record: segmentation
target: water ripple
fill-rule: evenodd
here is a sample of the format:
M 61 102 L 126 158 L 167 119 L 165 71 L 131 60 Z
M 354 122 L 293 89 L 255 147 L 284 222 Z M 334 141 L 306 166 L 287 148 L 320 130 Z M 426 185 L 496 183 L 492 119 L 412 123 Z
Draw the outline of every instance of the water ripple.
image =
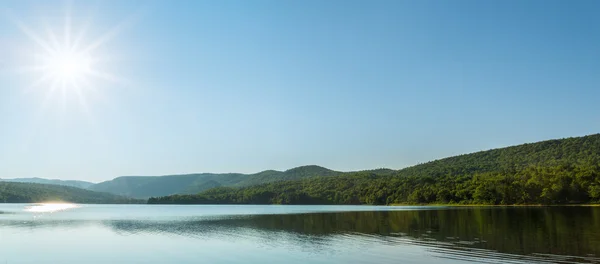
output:
M 397 263 L 404 262 L 429 263 L 435 260 L 459 262 L 501 263 L 600 263 L 600 243 L 598 234 L 600 211 L 596 209 L 583 209 L 576 212 L 548 211 L 544 209 L 506 210 L 476 210 L 360 211 L 298 213 L 298 207 L 288 214 L 242 214 L 228 215 L 226 211 L 215 214 L 199 215 L 197 211 L 200 207 L 189 207 L 192 212 L 187 216 L 177 207 L 177 219 L 167 216 L 171 215 L 166 206 L 157 211 L 150 211 L 148 207 L 142 207 L 144 214 L 121 214 L 127 211 L 119 207 L 110 215 L 108 208 L 97 209 L 85 207 L 69 212 L 60 211 L 52 215 L 40 217 L 29 214 L 9 215 L 0 217 L 0 232 L 3 236 L 3 241 L 28 238 L 32 241 L 49 236 L 64 237 L 89 232 L 95 237 L 111 236 L 111 241 L 134 241 L 138 247 L 156 248 L 149 241 L 161 241 L 163 247 L 152 251 L 157 257 L 176 256 L 184 262 L 186 256 L 193 257 L 192 252 L 182 250 L 190 245 L 201 245 L 208 249 L 198 248 L 205 255 L 233 261 L 238 255 L 244 260 L 260 262 L 315 263 L 334 259 L 341 263 Z M 215 246 L 217 251 L 233 247 L 236 254 L 214 255 Z M 133 254 L 123 249 L 113 248 L 110 250 L 123 250 L 120 254 Z M 28 233 L 15 233 L 21 229 Z M 518 224 L 512 219 L 522 219 Z M 168 250 L 168 244 L 176 245 Z

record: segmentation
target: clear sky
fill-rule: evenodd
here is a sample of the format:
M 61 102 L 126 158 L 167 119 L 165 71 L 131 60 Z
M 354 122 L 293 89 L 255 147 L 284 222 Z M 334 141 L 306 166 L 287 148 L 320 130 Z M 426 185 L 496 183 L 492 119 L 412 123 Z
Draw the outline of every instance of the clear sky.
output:
M 1 1 L 0 12 L 0 178 L 37 177 L 101 181 L 124 175 L 155 175 L 202 172 L 256 172 L 267 169 L 283 170 L 310 163 L 344 171 L 386 167 L 396 169 L 443 157 L 540 140 L 600 133 L 600 1 L 319 1 L 118 1 Z

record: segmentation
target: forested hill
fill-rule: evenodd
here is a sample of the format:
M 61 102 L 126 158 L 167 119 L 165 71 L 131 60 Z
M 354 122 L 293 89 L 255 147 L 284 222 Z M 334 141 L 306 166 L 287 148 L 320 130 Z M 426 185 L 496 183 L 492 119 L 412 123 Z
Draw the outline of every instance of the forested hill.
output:
M 15 179 L 0 179 L 0 181 L 12 182 L 31 183 L 48 184 L 57 185 L 68 186 L 86 189 L 87 188 L 93 185 L 94 183 L 84 181 L 72 180 L 61 180 L 55 179 L 33 178 L 17 178 Z
M 326 177 L 339 175 L 341 172 L 334 171 L 321 167 L 312 165 L 294 168 L 286 171 L 281 171 L 269 170 L 253 174 L 229 173 L 225 174 L 203 173 L 199 174 L 156 176 L 129 176 L 119 177 L 112 180 L 93 185 L 88 189 L 96 191 L 112 193 L 114 194 L 146 199 L 153 196 L 162 196 L 174 194 L 192 194 L 217 187 L 243 187 L 280 181 L 295 180 L 313 177 Z
M 310 178 L 299 180 L 278 182 L 243 188 L 216 188 L 193 195 L 176 195 L 149 199 L 149 203 L 221 203 L 262 204 L 276 203 L 285 204 L 423 204 L 432 203 L 493 204 L 557 204 L 598 202 L 600 198 L 600 133 L 589 136 L 546 141 L 462 155 L 438 160 L 396 171 L 379 170 L 344 174 L 336 177 Z
M 140 203 L 142 201 L 110 194 L 106 193 L 100 193 L 73 187 L 56 185 L 31 183 L 7 182 L 0 182 L 0 202 L 7 203 L 29 203 L 52 202 L 63 202 L 104 204 L 125 203 Z
M 550 167 L 568 164 L 599 164 L 600 160 L 600 134 L 597 134 L 588 136 L 544 141 L 497 149 L 456 156 L 438 160 L 403 169 L 399 171 L 399 175 L 404 176 L 412 176 L 433 177 L 442 176 L 448 174 L 458 175 L 487 172 L 510 171 L 522 170 L 522 169 L 533 166 Z

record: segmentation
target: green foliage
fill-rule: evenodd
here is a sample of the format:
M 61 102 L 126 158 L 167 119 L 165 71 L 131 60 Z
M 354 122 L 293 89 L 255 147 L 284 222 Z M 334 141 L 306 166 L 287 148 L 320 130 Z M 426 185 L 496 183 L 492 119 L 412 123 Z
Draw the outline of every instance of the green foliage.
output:
M 430 204 L 434 203 L 465 204 L 492 204 L 496 205 L 521 204 L 556 204 L 600 202 L 600 134 L 590 136 L 546 141 L 452 157 L 423 164 L 397 171 L 381 170 L 347 173 L 334 177 L 310 177 L 299 180 L 283 181 L 241 188 L 214 188 L 194 195 L 186 194 L 150 198 L 147 203 L 198 204 L 369 204 L 377 205 L 394 204 Z
M 63 202 L 86 203 L 104 203 L 108 204 L 121 203 L 141 203 L 142 201 L 110 194 L 106 193 L 100 193 L 73 187 L 56 185 L 31 183 L 4 182 L 0 182 L 0 202 L 7 203 L 28 203 L 51 202 Z

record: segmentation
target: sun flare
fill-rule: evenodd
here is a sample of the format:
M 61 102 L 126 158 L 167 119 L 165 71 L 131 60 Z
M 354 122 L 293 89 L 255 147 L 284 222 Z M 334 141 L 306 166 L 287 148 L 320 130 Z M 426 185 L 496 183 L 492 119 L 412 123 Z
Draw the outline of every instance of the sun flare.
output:
M 113 84 L 123 84 L 122 79 L 107 71 L 108 67 L 113 68 L 110 62 L 114 56 L 108 55 L 107 45 L 119 32 L 124 26 L 120 23 L 103 34 L 95 35 L 92 29 L 91 16 L 83 16 L 71 17 L 72 7 L 67 6 L 63 17 L 56 17 L 50 10 L 46 18 L 43 13 L 38 21 L 42 23 L 34 27 L 11 14 L 10 19 L 28 39 L 24 44 L 22 49 L 23 59 L 18 62 L 24 64 L 19 67 L 21 73 L 28 73 L 27 80 L 32 82 L 23 90 L 29 94 L 39 94 L 43 99 L 42 108 L 46 108 L 49 103 L 60 103 L 63 107 L 71 100 L 78 101 L 84 111 L 89 114 L 89 97 L 97 95 L 104 88 Z

